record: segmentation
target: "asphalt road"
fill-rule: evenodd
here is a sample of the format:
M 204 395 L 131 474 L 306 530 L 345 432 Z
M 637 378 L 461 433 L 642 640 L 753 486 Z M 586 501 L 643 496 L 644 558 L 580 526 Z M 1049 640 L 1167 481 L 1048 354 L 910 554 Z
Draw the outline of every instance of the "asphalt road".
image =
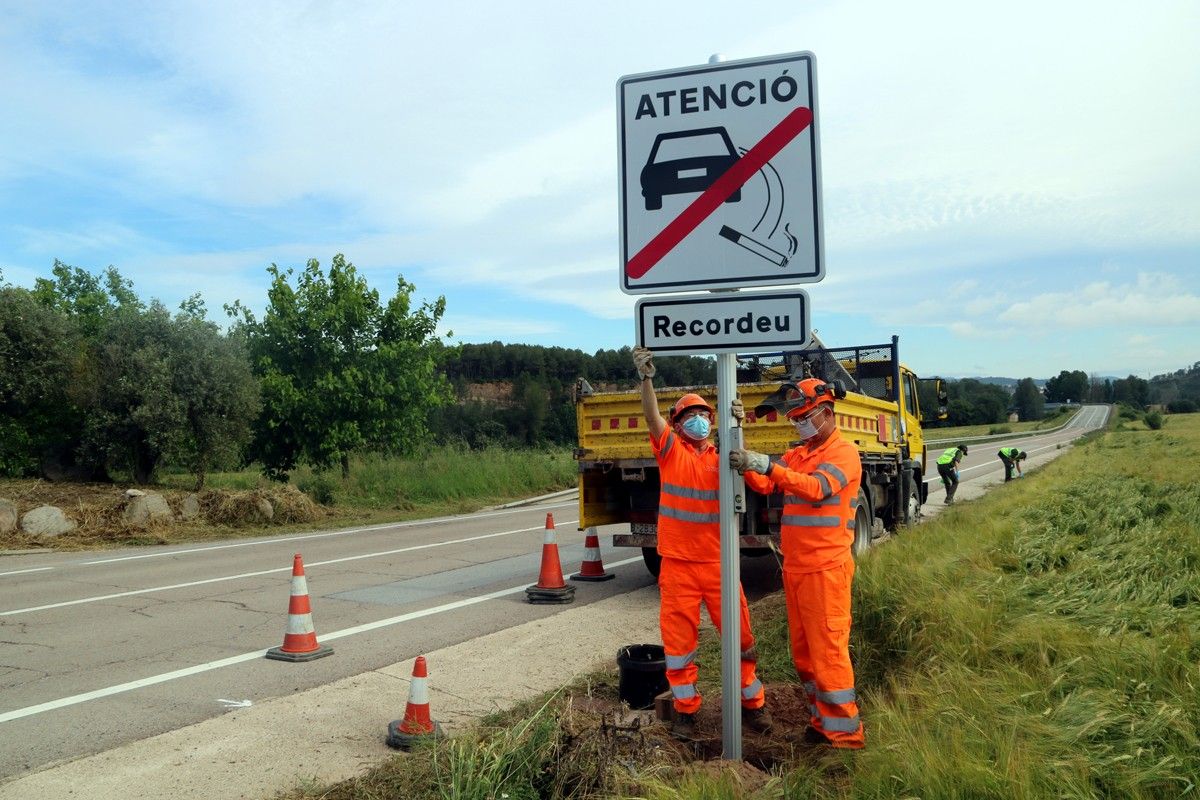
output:
M 583 556 L 583 534 L 577 531 L 577 500 L 569 498 L 533 506 L 385 526 L 166 548 L 138 548 L 88 553 L 10 555 L 0 561 L 0 780 L 219 716 L 236 706 L 300 692 L 652 584 L 637 550 L 611 548 L 609 535 L 621 526 L 600 530 L 604 566 L 618 578 L 602 583 L 578 583 L 575 603 L 565 606 L 530 605 L 523 590 L 538 578 L 547 511 L 554 514 L 563 573 L 577 572 Z M 1108 407 L 1085 407 L 1061 432 L 972 443 L 961 472 L 960 498 L 1003 476 L 996 449 L 1012 443 L 1031 453 L 1030 466 L 1058 455 L 1063 444 L 1105 423 Z M 336 650 L 334 656 L 300 664 L 264 659 L 265 649 L 281 645 L 286 625 L 292 555 L 303 553 L 318 640 Z M 752 598 L 779 587 L 771 558 L 743 560 L 743 579 Z M 944 491 L 934 475 L 927 509 L 939 509 Z M 930 446 L 931 464 L 946 445 Z
M 6 556 L 0 564 L 0 779 L 201 721 L 226 712 L 232 703 L 255 702 L 311 688 L 653 583 L 637 551 L 604 551 L 605 566 L 619 577 L 603 583 L 577 583 L 576 601 L 568 606 L 531 605 L 523 589 L 538 580 L 547 511 L 553 513 L 564 575 L 578 571 L 583 555 L 583 534 L 576 530 L 577 502 L 569 498 L 551 504 L 387 526 L 168 548 L 135 548 L 103 552 Z M 332 656 L 304 664 L 264 659 L 264 650 L 281 645 L 286 626 L 293 554 L 302 552 L 318 640 L 335 648 Z

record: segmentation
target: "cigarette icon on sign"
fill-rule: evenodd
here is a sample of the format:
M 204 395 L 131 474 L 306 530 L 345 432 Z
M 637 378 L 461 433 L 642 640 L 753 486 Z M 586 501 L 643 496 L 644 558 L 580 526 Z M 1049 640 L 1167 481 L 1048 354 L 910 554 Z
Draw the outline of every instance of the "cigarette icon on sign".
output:
M 788 260 L 787 256 L 756 240 L 727 226 L 722 226 L 719 235 L 749 251 L 781 267 L 786 267 Z

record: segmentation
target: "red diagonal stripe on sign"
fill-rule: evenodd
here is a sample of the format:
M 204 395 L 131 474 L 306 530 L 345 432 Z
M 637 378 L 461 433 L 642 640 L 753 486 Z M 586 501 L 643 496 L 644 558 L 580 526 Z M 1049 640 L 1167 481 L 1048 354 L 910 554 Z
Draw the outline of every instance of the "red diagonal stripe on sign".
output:
M 701 194 L 679 215 L 627 262 L 625 271 L 628 278 L 637 279 L 644 275 L 722 204 L 785 146 L 812 123 L 812 113 L 809 108 L 799 107 L 791 112 Z

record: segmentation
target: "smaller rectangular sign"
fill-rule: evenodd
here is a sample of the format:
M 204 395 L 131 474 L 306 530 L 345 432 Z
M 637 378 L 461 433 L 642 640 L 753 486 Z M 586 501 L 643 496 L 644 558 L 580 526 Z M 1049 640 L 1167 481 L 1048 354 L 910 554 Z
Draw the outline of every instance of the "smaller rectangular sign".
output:
M 704 296 L 677 296 L 639 299 L 636 304 L 636 341 L 656 353 L 680 355 L 704 355 L 720 353 L 746 353 L 806 347 L 809 337 L 807 293 L 799 289 L 770 292 L 742 292 Z

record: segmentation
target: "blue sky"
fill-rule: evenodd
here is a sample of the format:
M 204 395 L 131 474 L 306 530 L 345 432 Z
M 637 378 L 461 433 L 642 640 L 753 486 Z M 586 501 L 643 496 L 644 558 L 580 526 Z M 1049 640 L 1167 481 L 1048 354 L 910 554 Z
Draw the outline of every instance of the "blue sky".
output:
M 1193 49 L 1200 36 L 1200 4 L 1193 2 L 1012 2 L 986 8 L 962 2 L 614 3 L 131 2 L 107 3 L 0 3 L 0 267 L 9 283 L 29 286 L 58 260 L 97 272 L 112 263 L 146 296 L 174 305 L 198 290 L 215 316 L 234 298 L 262 310 L 270 262 L 293 267 L 342 252 L 388 297 L 402 274 L 424 298 L 445 294 L 451 341 L 507 341 L 595 350 L 632 344 L 634 300 L 619 290 L 615 84 L 621 75 L 704 63 L 715 52 L 732 59 L 808 50 L 817 58 L 826 280 L 809 286 L 813 326 L 829 345 L 871 343 L 899 334 L 905 360 L 921 374 L 1047 376 L 1064 369 L 1146 377 L 1200 361 L 1200 76 Z

